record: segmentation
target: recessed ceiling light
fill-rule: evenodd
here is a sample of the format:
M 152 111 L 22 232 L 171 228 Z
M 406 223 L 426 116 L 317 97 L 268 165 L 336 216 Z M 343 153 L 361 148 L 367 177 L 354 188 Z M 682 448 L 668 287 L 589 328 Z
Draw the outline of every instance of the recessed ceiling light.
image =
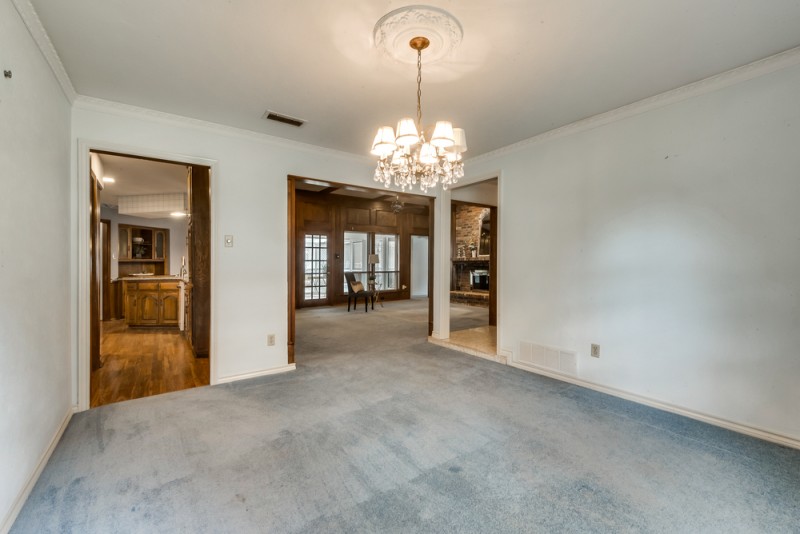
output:
M 184 212 L 180 211 L 175 211 L 177 212 L 172 212 L 170 215 L 173 217 L 179 218 L 187 216 L 188 215 Z
M 106 176 L 102 178 L 102 181 L 105 183 L 115 183 L 115 178 L 107 176 Z

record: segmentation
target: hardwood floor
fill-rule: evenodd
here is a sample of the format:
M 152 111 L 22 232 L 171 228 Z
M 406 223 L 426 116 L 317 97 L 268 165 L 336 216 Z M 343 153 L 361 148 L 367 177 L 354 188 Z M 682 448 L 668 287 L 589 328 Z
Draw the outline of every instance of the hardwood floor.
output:
M 107 404 L 200 386 L 209 384 L 209 358 L 195 358 L 187 342 L 177 329 L 145 328 L 128 328 L 123 320 L 102 322 L 101 349 L 102 367 L 92 372 L 90 406 L 94 408 Z

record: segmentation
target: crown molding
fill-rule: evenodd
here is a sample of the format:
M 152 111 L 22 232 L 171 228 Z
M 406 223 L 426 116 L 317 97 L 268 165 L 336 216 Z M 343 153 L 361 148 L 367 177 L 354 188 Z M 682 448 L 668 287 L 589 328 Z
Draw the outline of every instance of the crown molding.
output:
M 532 145 L 596 128 L 656 109 L 709 93 L 784 69 L 800 64 L 800 46 L 721 73 L 600 114 L 565 125 L 518 142 L 465 160 L 465 165 L 483 161 L 516 152 Z
M 363 163 L 374 164 L 373 160 L 367 156 L 319 146 L 279 137 L 264 133 L 155 110 L 78 94 L 73 103 L 74 109 L 81 109 L 154 122 L 160 124 L 194 129 L 200 131 L 263 143 L 290 149 L 303 151 Z
M 77 94 L 60 58 L 43 26 L 39 17 L 29 0 L 11 0 L 13 4 L 32 37 L 49 65 L 61 88 L 65 96 L 70 103 L 74 103 Z

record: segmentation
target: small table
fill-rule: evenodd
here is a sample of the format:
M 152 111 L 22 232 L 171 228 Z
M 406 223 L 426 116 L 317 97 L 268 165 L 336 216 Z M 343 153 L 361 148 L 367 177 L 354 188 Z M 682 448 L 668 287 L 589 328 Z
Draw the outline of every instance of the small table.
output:
M 384 307 L 383 302 L 381 299 L 381 286 L 382 284 L 373 280 L 368 280 L 368 289 L 373 292 L 373 305 L 375 301 L 376 302 L 380 303 L 380 307 Z

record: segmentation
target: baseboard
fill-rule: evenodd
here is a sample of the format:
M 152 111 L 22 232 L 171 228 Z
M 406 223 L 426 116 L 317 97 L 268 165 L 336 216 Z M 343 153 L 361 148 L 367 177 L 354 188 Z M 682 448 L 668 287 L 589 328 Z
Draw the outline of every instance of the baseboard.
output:
M 765 430 L 734 422 L 653 399 L 636 394 L 610 387 L 604 386 L 598 384 L 544 369 L 534 365 L 525 364 L 509 359 L 508 365 L 524 370 L 566 382 L 620 398 L 683 416 L 739 433 L 788 447 L 800 449 L 800 440 Z
M 287 372 L 296 370 L 296 365 L 294 363 L 283 366 L 264 370 L 218 378 L 216 382 L 217 384 L 228 383 L 253 378 Z
M 0 534 L 7 534 L 10 530 L 18 515 L 39 478 L 68 425 L 72 416 L 76 412 L 75 407 L 70 407 L 57 430 L 46 449 L 40 458 L 33 472 L 15 500 L 13 505 L 0 525 Z

